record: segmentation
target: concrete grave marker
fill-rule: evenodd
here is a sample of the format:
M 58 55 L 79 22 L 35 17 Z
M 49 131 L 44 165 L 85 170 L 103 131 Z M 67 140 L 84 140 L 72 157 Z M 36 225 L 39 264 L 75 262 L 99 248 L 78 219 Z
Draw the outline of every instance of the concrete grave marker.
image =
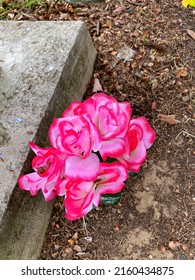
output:
M 0 21 L 0 259 L 38 259 L 51 213 L 53 203 L 45 202 L 41 193 L 35 197 L 31 197 L 29 193 L 18 189 L 17 181 L 21 173 L 31 172 L 31 161 L 34 155 L 28 147 L 27 142 L 32 141 L 45 148 L 48 144 L 47 134 L 48 129 L 54 117 L 59 117 L 64 109 L 74 100 L 81 100 L 91 78 L 96 55 L 96 51 L 88 31 L 84 23 L 79 21 L 75 22 L 24 22 Z

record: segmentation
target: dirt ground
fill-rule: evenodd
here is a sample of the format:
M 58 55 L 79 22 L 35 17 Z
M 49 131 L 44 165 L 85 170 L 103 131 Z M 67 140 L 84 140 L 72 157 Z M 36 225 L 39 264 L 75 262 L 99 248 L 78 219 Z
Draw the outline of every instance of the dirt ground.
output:
M 64 217 L 63 202 L 61 198 L 56 201 L 41 253 L 41 259 L 153 259 L 178 259 L 185 260 L 195 259 L 195 112 L 195 85 L 194 81 L 195 57 L 195 35 L 191 32 L 195 30 L 195 9 L 191 8 L 186 9 L 182 7 L 180 0 L 144 0 L 137 1 L 108 0 L 102 3 L 89 5 L 85 4 L 73 6 L 67 3 L 29 9 L 17 11 L 11 11 L 13 20 L 81 20 L 85 21 L 98 51 L 94 72 L 94 77 L 98 78 L 105 92 L 121 101 L 130 101 L 133 111 L 133 117 L 145 115 L 156 133 L 156 141 L 148 151 L 148 156 L 138 176 L 129 178 L 122 193 L 122 198 L 119 204 L 114 206 L 102 204 L 90 212 L 85 218 L 87 233 L 82 219 L 73 222 L 67 221 Z M 92 95 L 93 78 L 85 97 Z M 5 14 L 7 20 L 9 15 Z

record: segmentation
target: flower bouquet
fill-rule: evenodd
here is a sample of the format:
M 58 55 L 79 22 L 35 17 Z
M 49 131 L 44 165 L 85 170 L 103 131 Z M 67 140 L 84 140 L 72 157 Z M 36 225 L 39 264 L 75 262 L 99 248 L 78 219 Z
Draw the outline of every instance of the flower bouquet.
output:
M 146 118 L 142 116 L 131 120 L 132 110 L 128 102 L 119 102 L 114 98 L 101 92 L 95 94 L 83 102 L 74 101 L 62 114 L 62 118 L 55 118 L 49 129 L 49 139 L 51 143 L 52 147 L 42 148 L 38 147 L 35 143 L 30 142 L 29 145 L 36 155 L 32 161 L 33 173 L 23 175 L 19 178 L 18 182 L 21 189 L 30 191 L 31 195 L 35 196 L 40 188 L 46 201 L 50 201 L 57 196 L 64 196 L 65 216 L 68 220 L 75 220 L 85 216 L 94 206 L 98 206 L 102 198 L 111 197 L 115 194 L 120 193 L 124 186 L 124 182 L 128 177 L 128 172 L 138 172 L 147 155 L 146 149 L 150 148 L 155 139 L 155 132 L 150 126 Z

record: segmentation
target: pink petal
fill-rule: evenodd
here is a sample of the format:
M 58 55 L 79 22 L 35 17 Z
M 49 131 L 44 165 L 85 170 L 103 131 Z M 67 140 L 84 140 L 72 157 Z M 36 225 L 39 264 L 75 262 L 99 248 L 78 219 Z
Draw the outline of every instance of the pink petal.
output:
M 128 119 L 130 120 L 130 119 L 132 115 L 132 109 L 129 102 L 119 102 L 118 104 L 120 109 L 120 113 L 125 113 Z
M 18 180 L 19 187 L 23 190 L 27 190 L 30 191 L 31 195 L 34 196 L 36 195 L 38 190 L 45 186 L 46 182 L 46 180 L 42 178 L 35 172 L 29 174 L 20 176 L 20 178 Z
M 102 141 L 102 144 L 100 149 L 99 150 L 100 153 L 104 161 L 107 157 L 116 158 L 121 156 L 125 153 L 125 149 L 126 150 L 124 141 L 122 139 L 114 138 L 116 139 L 111 139 L 107 141 Z
M 124 181 L 128 178 L 128 174 L 127 169 L 124 165 L 118 162 L 114 162 L 109 164 L 107 163 L 101 163 L 100 166 L 101 166 L 99 176 L 96 184 L 95 197 L 93 202 L 95 206 L 99 205 L 100 200 L 102 194 L 112 194 L 120 192 L 124 186 Z
M 146 148 L 146 149 L 150 148 L 153 143 L 155 139 L 155 133 L 153 129 L 150 126 L 147 120 L 144 116 L 138 118 L 130 120 L 130 129 L 133 124 L 137 125 L 140 126 L 140 127 L 142 130 L 143 131 L 142 140 L 143 141 Z
M 72 102 L 68 108 L 62 113 L 62 117 L 70 117 L 75 116 L 75 109 L 81 105 L 82 103 L 83 102 L 76 101 L 74 102 Z
M 90 115 L 86 115 L 83 117 L 85 117 L 89 124 L 90 128 L 90 135 L 91 133 L 90 137 L 92 140 L 92 149 L 95 153 L 96 152 L 100 149 L 101 145 L 101 136 L 99 131 L 95 124 L 92 121 Z
M 42 192 L 44 196 L 44 197 L 47 202 L 52 200 L 53 199 L 57 196 L 57 193 L 55 189 L 54 188 L 54 183 L 50 183 L 52 184 L 47 184 L 43 189 L 42 187 Z
M 99 121 L 98 126 L 102 136 L 104 137 L 109 133 L 111 134 L 109 138 L 113 135 L 116 130 L 118 126 L 115 116 L 107 107 L 103 106 L 102 105 L 99 109 Z M 106 138 L 105 140 L 107 140 Z
M 88 157 L 84 159 L 77 156 L 68 156 L 66 160 L 66 165 L 65 176 L 70 179 L 81 179 L 84 181 L 92 181 L 96 179 L 99 171 L 99 161 L 98 157 L 94 154 L 93 153 L 88 156 Z
M 137 146 L 135 150 L 132 152 L 130 154 L 128 158 L 128 162 L 132 164 L 139 164 L 143 163 L 146 158 L 146 149 L 144 144 L 143 141 L 140 141 Z
M 140 141 L 137 146 L 135 150 L 128 155 L 127 153 L 122 156 L 117 158 L 120 162 L 126 166 L 130 171 L 134 172 L 138 172 L 142 164 L 145 160 L 147 155 L 146 153 L 146 149 L 144 144 L 143 141 Z
M 78 180 L 74 180 L 76 181 L 70 181 L 69 186 L 67 186 L 67 188 L 66 197 L 64 201 L 65 205 L 66 217 L 69 220 L 75 220 L 80 218 L 87 214 L 93 207 L 93 203 L 92 203 L 94 195 L 93 182 L 85 182 Z
M 134 164 L 128 164 L 128 167 L 129 171 L 137 173 L 137 171 L 138 173 L 140 169 L 142 164 L 132 165 Z
M 61 179 L 63 180 L 58 180 L 58 181 L 55 185 L 55 187 L 56 191 L 59 196 L 66 196 L 66 189 L 68 185 L 70 182 L 70 180 L 68 179 Z
M 39 156 L 46 154 L 50 148 L 42 148 L 38 147 L 35 143 L 31 142 L 28 143 L 30 147 L 34 152 L 36 155 L 41 155 Z
M 106 104 L 108 102 L 116 102 L 116 99 L 115 98 L 105 94 L 106 93 L 101 92 L 99 93 L 97 93 L 93 94 L 91 98 L 95 101 L 96 105 L 96 108 L 94 109 L 98 109 L 101 106 Z
M 125 137 L 126 134 L 128 129 L 130 119 L 129 116 L 128 116 L 124 113 L 120 113 L 119 117 L 118 115 L 117 125 L 118 123 L 117 128 L 114 134 L 115 137 L 119 137 L 121 138 Z
M 56 141 L 57 138 L 60 133 L 59 126 L 59 125 L 61 121 L 61 120 L 56 118 L 56 119 L 53 120 L 53 122 L 50 127 L 49 130 L 48 134 L 49 136 L 50 143 L 51 143 L 53 147 L 57 148 Z

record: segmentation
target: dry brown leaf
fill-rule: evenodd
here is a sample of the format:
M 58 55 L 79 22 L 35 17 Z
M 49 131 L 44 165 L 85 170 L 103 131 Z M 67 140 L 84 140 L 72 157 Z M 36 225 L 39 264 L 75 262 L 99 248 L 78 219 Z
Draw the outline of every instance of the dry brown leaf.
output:
M 115 16 L 121 14 L 122 11 L 124 10 L 123 7 L 117 7 L 113 12 L 113 16 Z
M 174 125 L 180 123 L 180 121 L 175 118 L 175 115 L 170 115 L 158 114 L 157 116 L 163 121 L 169 123 L 170 125 Z
M 180 247 L 180 243 L 176 241 L 173 241 L 169 242 L 169 248 L 172 250 L 176 250 Z
M 166 253 L 166 247 L 162 244 L 161 243 L 158 247 L 159 250 L 164 253 L 165 251 Z
M 156 103 L 157 102 L 153 101 L 151 107 L 152 110 L 155 110 L 156 108 Z
M 112 51 L 111 54 L 112 56 L 116 56 L 117 54 L 117 52 L 116 51 Z
M 184 77 L 186 77 L 188 74 L 188 69 L 185 67 L 181 69 L 177 69 L 175 72 L 177 78 Z
M 93 93 L 100 92 L 98 91 L 103 91 L 102 85 L 100 83 L 99 79 L 97 78 L 94 79 Z
M 120 229 L 117 225 L 114 229 L 115 233 L 116 232 L 120 231 Z
M 192 38 L 195 40 L 195 32 L 191 30 L 187 29 L 187 32 L 190 36 Z
M 75 244 L 75 240 L 73 240 L 72 238 L 68 240 L 68 242 L 71 246 Z
M 60 253 L 56 252 L 54 253 L 52 253 L 52 258 L 54 258 L 55 259 L 58 255 Z
M 185 244 L 183 244 L 182 247 L 183 250 L 186 251 L 189 249 L 187 245 Z
M 77 240 L 78 238 L 78 232 L 75 232 L 73 236 L 72 237 L 73 240 Z

